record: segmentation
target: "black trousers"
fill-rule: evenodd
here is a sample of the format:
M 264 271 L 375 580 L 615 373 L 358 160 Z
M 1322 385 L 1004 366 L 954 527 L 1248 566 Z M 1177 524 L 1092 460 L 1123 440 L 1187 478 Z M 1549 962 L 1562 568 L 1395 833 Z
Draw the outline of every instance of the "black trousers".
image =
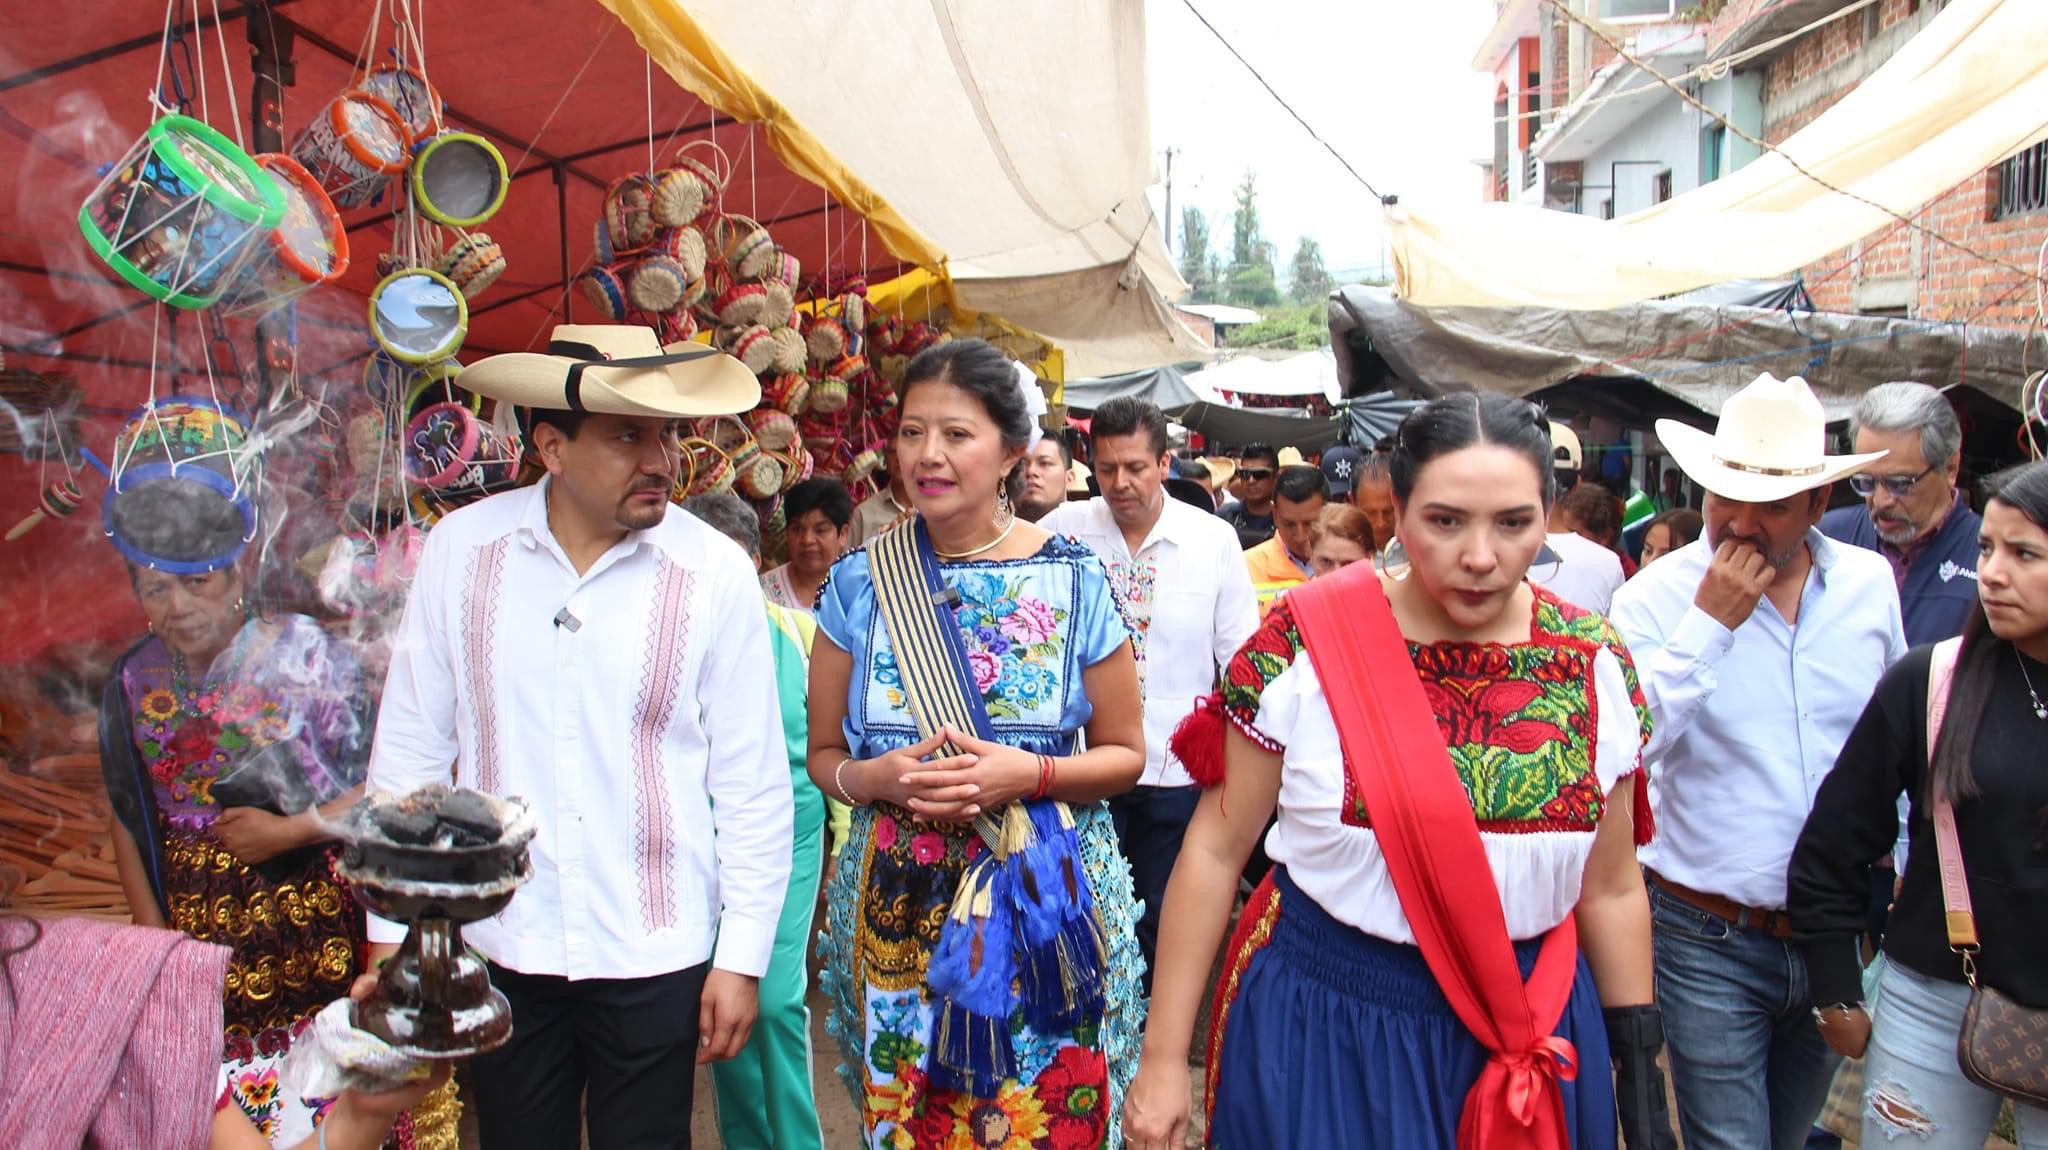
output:
M 1131 866 L 1135 896 L 1145 904 L 1137 929 L 1146 968 L 1143 979 L 1145 993 L 1150 994 L 1160 920 L 1167 887 L 1187 829 L 1201 798 L 1201 788 L 1192 785 L 1184 787 L 1140 786 L 1107 800 L 1122 852 Z
M 490 977 L 512 1005 L 514 1029 L 508 1044 L 473 1060 L 471 1069 L 481 1144 L 491 1150 L 580 1150 L 582 1120 L 587 1110 L 590 1150 L 688 1150 L 690 1137 L 700 1001 L 709 964 L 644 979 L 571 981 L 565 978 L 517 973 L 490 963 Z

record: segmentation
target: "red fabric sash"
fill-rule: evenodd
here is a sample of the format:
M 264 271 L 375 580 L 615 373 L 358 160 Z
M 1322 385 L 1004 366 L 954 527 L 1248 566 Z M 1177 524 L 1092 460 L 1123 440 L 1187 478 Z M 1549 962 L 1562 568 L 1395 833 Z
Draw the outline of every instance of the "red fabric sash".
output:
M 1452 762 L 1383 589 L 1369 564 L 1357 564 L 1350 571 L 1312 581 L 1288 592 L 1288 603 L 1335 720 L 1346 761 L 1419 948 L 1458 1018 L 1492 1055 L 1464 1101 L 1458 1128 L 1459 1150 L 1568 1150 L 1562 1095 L 1552 1079 L 1573 1080 L 1578 1070 L 1573 1045 L 1553 1034 L 1570 994 L 1577 964 L 1576 926 L 1570 916 L 1545 936 L 1528 984 L 1523 984 L 1469 798 Z

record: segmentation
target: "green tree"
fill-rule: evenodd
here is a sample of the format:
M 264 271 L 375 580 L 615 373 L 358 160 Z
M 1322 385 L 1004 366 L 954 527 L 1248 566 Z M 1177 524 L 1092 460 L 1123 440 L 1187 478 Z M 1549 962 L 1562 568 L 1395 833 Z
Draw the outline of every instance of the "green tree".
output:
M 1317 241 L 1310 236 L 1301 236 L 1292 263 L 1292 275 L 1289 294 L 1296 304 L 1309 304 L 1326 297 L 1335 286 L 1333 278 L 1327 270 Z
M 1271 249 L 1261 237 L 1257 201 L 1256 174 L 1248 170 L 1235 193 L 1236 206 L 1233 216 L 1233 232 L 1231 266 L 1233 277 L 1239 272 L 1256 267 L 1263 267 L 1271 279 Z
M 1213 272 L 1215 263 L 1211 247 L 1209 224 L 1205 213 L 1193 206 L 1184 207 L 1181 224 L 1181 250 L 1178 269 L 1182 278 L 1197 295 L 1216 282 Z

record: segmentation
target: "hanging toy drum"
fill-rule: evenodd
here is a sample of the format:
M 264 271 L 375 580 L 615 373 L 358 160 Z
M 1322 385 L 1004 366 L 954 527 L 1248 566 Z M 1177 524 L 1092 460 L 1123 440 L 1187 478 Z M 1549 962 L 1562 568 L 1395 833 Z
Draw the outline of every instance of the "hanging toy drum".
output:
M 405 468 L 409 479 L 446 497 L 455 492 L 481 492 L 510 484 L 517 476 L 519 454 L 516 442 L 507 444 L 496 429 L 459 403 L 443 402 L 424 407 L 408 422 L 405 440 Z
M 104 528 L 116 549 L 133 563 L 177 575 L 203 574 L 232 564 L 256 531 L 256 508 L 244 481 L 246 430 L 240 417 L 207 397 L 171 396 L 139 409 L 117 437 L 110 486 L 103 505 Z
M 11 542 L 23 537 L 47 519 L 61 519 L 70 516 L 82 505 L 85 496 L 73 480 L 66 479 L 49 484 L 42 493 L 37 508 L 14 525 L 5 535 L 5 541 Z
M 379 203 L 392 176 L 406 168 L 411 137 L 400 115 L 385 100 L 360 89 L 350 89 L 337 96 L 311 120 L 292 145 L 291 154 L 314 176 L 338 208 L 353 209 Z
M 152 297 L 182 308 L 198 309 L 212 305 L 245 262 L 257 253 L 260 237 L 283 218 L 286 203 L 275 181 L 229 139 L 198 120 L 169 114 L 156 121 L 103 178 L 79 210 L 79 227 L 92 250 L 126 281 Z
M 411 180 L 415 203 L 422 214 L 439 223 L 456 228 L 476 227 L 494 215 L 505 199 L 509 181 L 503 155 L 487 139 L 467 132 L 445 131 L 426 139 L 418 148 L 411 164 Z
M 287 154 L 267 153 L 255 157 L 256 164 L 274 178 L 286 204 L 282 219 L 266 236 L 258 257 L 246 265 L 221 297 L 229 314 L 266 314 L 315 287 L 337 281 L 349 266 L 348 240 L 339 215 L 328 196 L 305 168 Z
M 441 361 L 417 369 L 410 373 L 405 391 L 402 418 L 409 422 L 428 406 L 449 402 L 466 408 L 473 413 L 481 414 L 483 402 L 482 397 L 463 388 L 458 383 L 463 366 L 452 361 Z
M 389 275 L 372 290 L 369 303 L 369 319 L 372 336 L 385 354 L 405 364 L 427 364 L 453 357 L 467 335 L 468 309 L 463 295 L 448 278 L 428 268 L 410 268 Z
M 381 64 L 362 79 L 359 88 L 389 105 L 415 140 L 433 135 L 442 125 L 443 105 L 439 95 L 418 69 L 394 63 Z

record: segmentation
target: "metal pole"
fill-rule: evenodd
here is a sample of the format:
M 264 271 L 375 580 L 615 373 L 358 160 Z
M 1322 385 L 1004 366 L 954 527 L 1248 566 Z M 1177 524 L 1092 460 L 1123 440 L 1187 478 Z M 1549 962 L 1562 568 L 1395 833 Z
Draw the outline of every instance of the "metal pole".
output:
M 573 308 L 574 292 L 570 264 L 570 244 L 567 220 L 567 185 L 565 173 L 566 162 L 557 160 L 553 165 L 553 178 L 557 191 L 559 250 L 559 261 L 563 292 L 562 307 L 563 323 L 575 323 Z
M 1172 241 L 1174 220 L 1172 203 L 1173 199 L 1172 166 L 1175 149 L 1169 146 L 1165 151 L 1165 199 L 1163 229 L 1164 243 L 1170 257 L 1173 250 Z
M 255 0 L 246 6 L 245 28 L 252 51 L 251 150 L 257 154 L 283 151 L 282 126 L 283 89 L 295 84 L 292 28 L 273 19 L 268 0 Z M 258 397 L 267 406 L 282 381 L 290 377 L 296 358 L 289 321 L 283 309 L 264 316 L 256 323 Z

